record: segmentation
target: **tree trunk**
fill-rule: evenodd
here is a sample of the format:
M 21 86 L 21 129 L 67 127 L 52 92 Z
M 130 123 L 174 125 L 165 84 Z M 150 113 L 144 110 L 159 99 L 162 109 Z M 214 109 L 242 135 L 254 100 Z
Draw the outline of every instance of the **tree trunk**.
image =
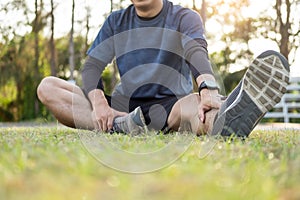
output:
M 72 12 L 71 27 L 69 43 L 69 58 L 70 72 L 70 76 L 69 80 L 72 81 L 74 81 L 74 76 L 75 62 L 75 58 L 74 41 L 73 37 L 74 31 L 74 16 L 75 4 L 75 0 L 73 0 L 72 3 Z
M 54 5 L 53 0 L 51 0 L 51 14 L 50 12 L 51 18 L 51 29 L 50 46 L 50 52 L 51 56 L 50 60 L 51 74 L 52 76 L 56 76 L 57 71 L 56 70 L 56 52 L 55 48 L 54 33 L 54 24 L 55 20 L 54 13 Z
M 288 29 L 285 28 L 285 26 L 281 26 L 280 29 L 281 39 L 279 45 L 280 43 L 280 50 L 281 54 L 283 54 L 288 60 L 289 52 L 290 54 L 289 43 L 289 36 Z
M 118 75 L 118 70 L 117 66 L 116 59 L 114 59 L 112 65 L 113 69 L 112 70 L 111 79 L 110 86 L 109 86 L 111 91 L 113 91 L 113 90 L 116 85 L 118 81 L 117 77 Z M 114 6 L 113 4 L 113 0 L 109 0 L 111 1 L 111 8 L 110 13 L 114 12 L 113 11 Z M 122 2 L 121 0 L 120 3 Z
M 202 0 L 202 6 L 201 7 L 200 14 L 202 18 L 203 22 L 203 26 L 205 27 L 206 21 L 206 4 L 205 0 Z
M 112 13 L 113 9 L 113 0 L 110 0 L 111 7 L 110 8 L 110 13 Z
M 40 28 L 39 21 L 41 17 L 38 8 L 38 0 L 35 0 L 35 17 L 33 30 L 34 34 L 35 47 L 34 48 L 35 53 L 34 68 L 34 73 L 35 77 L 38 76 L 39 68 L 39 54 L 40 56 L 39 47 L 39 30 Z
M 276 0 L 276 4 L 275 7 L 277 15 L 277 17 L 278 31 L 281 36 L 281 40 L 280 38 L 279 43 L 280 53 L 281 53 L 288 59 L 289 54 L 291 50 L 291 49 L 289 46 L 289 37 L 291 36 L 290 31 L 291 33 L 291 16 L 290 18 L 291 12 L 291 5 L 290 0 L 285 0 L 284 2 L 281 0 Z M 286 9 L 283 13 L 282 11 L 282 7 L 283 9 L 285 4 Z
M 33 27 L 35 45 L 34 49 L 35 51 L 34 70 L 34 77 L 33 75 L 34 80 L 34 84 L 37 88 L 37 83 L 40 81 L 39 66 L 40 51 L 39 46 L 39 33 L 42 26 L 41 23 L 42 16 L 41 15 L 43 6 L 43 2 L 44 1 L 40 0 L 40 10 L 38 7 L 38 0 L 35 0 L 35 12 L 34 29 Z M 35 97 L 34 100 L 34 106 L 33 106 L 35 117 L 37 117 L 39 112 L 39 101 L 37 97 Z
M 86 9 L 86 23 L 85 25 L 86 29 L 85 42 L 84 46 L 83 55 L 85 55 L 88 49 L 88 37 L 90 30 L 90 24 L 91 10 L 89 6 L 87 6 Z
M 198 9 L 196 5 L 196 0 L 193 0 L 192 3 L 193 4 L 192 9 L 199 13 L 202 19 L 203 25 L 205 28 L 206 18 L 206 4 L 205 0 L 202 0 L 201 9 Z

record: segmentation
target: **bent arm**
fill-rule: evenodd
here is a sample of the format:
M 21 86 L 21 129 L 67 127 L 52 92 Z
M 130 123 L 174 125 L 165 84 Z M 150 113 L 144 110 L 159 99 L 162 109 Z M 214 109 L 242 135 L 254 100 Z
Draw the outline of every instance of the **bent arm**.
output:
M 112 123 L 114 115 L 112 110 L 109 105 L 107 101 L 104 93 L 104 89 L 101 76 L 106 64 L 90 56 L 88 56 L 85 62 L 83 71 L 82 72 L 83 89 L 91 104 L 92 108 L 92 116 L 93 122 L 95 129 L 104 131 L 108 130 L 112 128 Z
M 206 41 L 201 39 L 191 41 L 186 44 L 185 51 L 185 57 L 189 65 L 193 75 L 199 88 L 203 81 L 212 81 L 216 82 L 212 68 L 209 59 L 207 49 L 207 45 Z M 220 100 L 218 90 L 213 90 L 203 89 L 199 95 L 201 99 L 199 107 L 199 118 L 204 124 L 205 120 L 205 113 L 210 110 L 214 108 L 219 108 L 221 103 Z
M 101 76 L 106 66 L 106 64 L 90 56 L 88 56 L 85 62 L 82 72 L 83 89 L 85 93 L 88 97 L 89 92 L 96 89 L 100 89 L 100 90 L 104 91 L 104 89 Z

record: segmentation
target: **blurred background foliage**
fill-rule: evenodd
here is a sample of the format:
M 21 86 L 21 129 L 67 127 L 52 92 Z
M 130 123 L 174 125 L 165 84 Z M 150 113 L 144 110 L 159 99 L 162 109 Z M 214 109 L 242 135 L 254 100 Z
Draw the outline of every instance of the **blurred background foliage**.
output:
M 16 31 L 18 27 L 0 24 L 0 121 L 15 121 L 30 120 L 40 118 L 49 120 L 53 118 L 45 107 L 38 100 L 36 94 L 36 88 L 43 77 L 51 75 L 68 80 L 75 80 L 77 84 L 81 84 L 80 71 L 85 59 L 85 54 L 91 43 L 88 38 L 90 30 L 91 8 L 90 4 L 85 6 L 86 17 L 82 20 L 76 20 L 76 14 L 74 10 L 77 0 L 72 0 L 72 15 L 70 32 L 66 35 L 58 38 L 54 38 L 55 21 L 61 20 L 53 14 L 59 3 L 52 0 L 34 0 L 34 11 L 27 6 L 33 1 L 25 1 L 13 0 L 1 5 L 0 12 L 1 18 L 9 17 L 14 12 L 21 12 L 23 16 L 22 20 L 15 22 L 19 25 L 27 27 L 25 33 L 21 34 Z M 291 64 L 295 61 L 296 52 L 300 43 L 299 31 L 300 27 L 299 16 L 295 13 L 299 11 L 300 0 L 281 0 L 271 1 L 272 6 L 265 9 L 254 16 L 249 14 L 250 0 L 216 0 L 212 1 L 198 0 L 180 1 L 183 6 L 193 9 L 200 14 L 207 29 L 207 36 L 211 61 L 215 71 L 217 70 L 225 87 L 224 92 L 232 90 L 244 74 L 245 68 L 253 57 L 249 41 L 256 38 L 266 38 L 276 42 L 281 53 L 286 56 Z M 106 92 L 110 94 L 119 79 L 115 60 L 105 70 L 103 76 Z M 103 17 L 107 17 L 112 11 L 128 6 L 131 1 L 121 0 L 107 0 L 111 7 Z M 78 25 L 85 27 L 84 31 L 76 32 L 73 26 Z M 208 31 L 216 27 L 220 34 L 215 35 Z M 45 8 L 45 3 L 50 6 L 50 10 Z M 210 48 L 215 48 L 211 52 Z

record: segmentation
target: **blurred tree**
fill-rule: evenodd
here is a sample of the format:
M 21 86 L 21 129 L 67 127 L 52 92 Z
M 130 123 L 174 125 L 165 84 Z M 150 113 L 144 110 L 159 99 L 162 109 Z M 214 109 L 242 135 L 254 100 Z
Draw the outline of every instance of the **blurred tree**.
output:
M 250 4 L 250 0 L 233 1 L 235 0 L 217 0 L 215 1 L 203 1 L 206 12 L 202 11 L 201 13 L 206 13 L 206 23 L 214 24 L 214 27 L 210 27 L 208 28 L 218 29 L 218 33 L 207 32 L 208 39 L 212 46 L 216 45 L 220 47 L 217 51 L 210 53 L 210 56 L 212 64 L 216 68 L 219 75 L 223 80 L 219 80 L 224 82 L 225 91 L 230 91 L 237 84 L 241 77 L 241 73 L 230 74 L 232 69 L 243 70 L 249 63 L 253 55 L 249 48 L 248 42 L 254 37 L 253 31 L 256 29 L 253 26 L 254 19 L 244 14 L 244 10 L 247 9 Z M 233 81 L 224 81 L 228 75 L 231 77 Z
M 71 25 L 71 29 L 69 35 L 69 60 L 70 72 L 70 76 L 69 80 L 74 81 L 74 73 L 75 65 L 74 61 L 75 57 L 74 42 L 74 18 L 75 12 L 74 14 L 75 8 L 75 0 L 72 0 L 72 10 Z
M 69 54 L 69 38 L 63 36 L 63 37 L 55 39 L 56 47 L 58 70 L 57 76 L 65 80 L 69 80 L 70 79 L 70 75 Z M 74 69 L 73 76 L 76 81 L 78 81 L 79 77 L 79 73 L 85 54 L 86 53 L 83 54 L 84 49 L 86 48 L 85 45 L 86 40 L 85 36 L 77 35 L 79 36 L 74 36 L 73 40 L 74 46 Z
M 32 33 L 34 37 L 34 61 L 33 65 L 34 69 L 33 70 L 34 72 L 31 78 L 30 74 L 26 74 L 26 82 L 28 85 L 25 84 L 25 95 L 28 100 L 24 101 L 24 110 L 23 114 L 25 119 L 35 117 L 38 115 L 39 111 L 40 104 L 38 99 L 35 95 L 32 98 L 32 94 L 35 94 L 37 84 L 40 82 L 41 78 L 39 71 L 40 65 L 40 52 L 39 43 L 40 43 L 39 39 L 39 35 L 42 30 L 45 26 L 46 25 L 45 20 L 45 18 L 42 13 L 44 8 L 44 5 L 43 0 L 35 0 L 35 17 L 33 22 L 32 23 Z M 30 85 L 31 87 L 28 86 Z M 34 87 L 31 86 L 36 86 Z
M 291 58 L 293 59 L 288 62 L 293 63 L 295 58 L 295 54 L 300 44 L 300 19 L 299 15 L 300 11 L 300 0 L 275 0 L 277 1 L 272 1 L 273 5 L 262 13 L 261 14 L 258 21 L 254 24 L 257 28 L 256 31 L 258 35 L 271 39 L 276 42 L 279 46 L 280 51 L 287 59 Z M 294 56 L 289 57 L 291 52 L 294 52 Z
M 87 5 L 85 8 L 86 14 L 84 21 L 85 21 L 85 26 L 86 30 L 85 39 L 83 51 L 83 55 L 85 55 L 88 49 L 89 45 L 88 37 L 89 35 L 90 29 L 90 25 L 91 11 L 91 7 Z
M 41 113 L 39 101 L 36 96 L 36 88 L 41 78 L 41 70 L 46 60 L 45 53 L 45 49 L 43 44 L 45 40 L 41 35 L 44 26 L 45 28 L 47 15 L 43 14 L 43 1 L 35 1 L 34 19 L 30 22 L 28 15 L 32 14 L 28 8 L 26 2 L 17 0 L 8 3 L 4 9 L 6 14 L 13 11 L 25 14 L 23 20 L 18 23 L 20 26 L 27 27 L 31 27 L 31 32 L 23 35 L 18 35 L 15 28 L 13 31 L 7 31 L 7 35 L 3 37 L 4 39 L 2 46 L 0 57 L 1 82 L 2 88 L 9 88 L 13 95 L 7 95 L 11 97 L 10 101 L 5 104 L 0 105 L 13 115 L 14 120 L 18 120 L 31 119 L 37 117 Z
M 51 26 L 50 24 L 51 34 L 49 43 L 50 53 L 50 60 L 51 74 L 52 76 L 56 76 L 57 72 L 56 55 L 55 43 L 54 36 L 54 32 L 55 28 L 54 26 L 55 22 L 55 18 L 54 14 L 55 6 L 53 0 L 50 0 L 51 6 L 50 17 L 51 15 Z

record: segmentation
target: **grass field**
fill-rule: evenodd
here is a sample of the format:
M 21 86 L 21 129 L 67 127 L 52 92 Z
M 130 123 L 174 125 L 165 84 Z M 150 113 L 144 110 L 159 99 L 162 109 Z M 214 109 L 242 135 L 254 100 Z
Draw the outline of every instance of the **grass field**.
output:
M 249 138 L 243 141 L 238 139 L 229 141 L 215 140 L 216 144 L 206 157 L 201 157 L 201 151 L 211 139 L 204 137 L 195 138 L 188 150 L 176 161 L 169 166 L 155 172 L 139 174 L 123 173 L 105 166 L 91 155 L 83 145 L 77 131 L 61 127 L 7 128 L 0 128 L 0 199 L 87 199 L 105 199 L 124 200 L 129 199 L 146 200 L 159 199 L 163 200 L 170 199 L 225 199 L 231 200 L 240 199 L 244 200 L 253 199 L 260 199 L 264 200 L 273 199 L 300 199 L 300 134 L 299 130 L 254 131 Z M 161 146 L 174 136 L 154 136 L 150 144 L 145 140 L 115 134 L 105 136 L 121 145 L 124 150 L 155 148 L 155 144 Z

